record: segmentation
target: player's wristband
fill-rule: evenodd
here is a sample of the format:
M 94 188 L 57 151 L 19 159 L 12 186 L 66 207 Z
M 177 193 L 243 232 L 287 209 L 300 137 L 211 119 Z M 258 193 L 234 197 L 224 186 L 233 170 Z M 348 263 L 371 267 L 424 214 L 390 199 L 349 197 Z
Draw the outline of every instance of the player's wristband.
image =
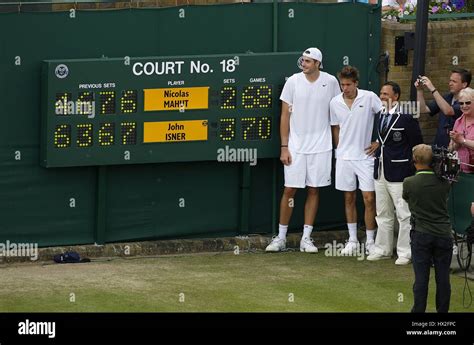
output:
M 288 147 L 288 145 L 281 145 L 281 147 Z
M 438 89 L 433 89 L 435 90 L 431 91 L 432 95 L 433 94 L 438 91 L 436 90 Z

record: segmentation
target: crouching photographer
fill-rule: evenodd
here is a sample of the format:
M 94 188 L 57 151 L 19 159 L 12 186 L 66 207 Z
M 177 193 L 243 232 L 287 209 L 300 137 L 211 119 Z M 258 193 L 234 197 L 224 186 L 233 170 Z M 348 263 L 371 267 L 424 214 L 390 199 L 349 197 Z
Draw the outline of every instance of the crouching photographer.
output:
M 413 148 L 413 161 L 417 171 L 415 175 L 406 178 L 403 183 L 403 198 L 407 201 L 411 214 L 411 229 L 410 233 L 413 269 L 415 274 L 415 280 L 413 288 L 414 296 L 414 305 L 411 312 L 425 312 L 426 308 L 431 264 L 434 263 L 436 283 L 436 312 L 448 312 L 450 303 L 451 288 L 450 283 L 450 266 L 452 257 L 453 245 L 452 230 L 449 217 L 447 201 L 450 189 L 450 182 L 437 176 L 432 168 L 433 152 L 431 147 L 421 143 Z

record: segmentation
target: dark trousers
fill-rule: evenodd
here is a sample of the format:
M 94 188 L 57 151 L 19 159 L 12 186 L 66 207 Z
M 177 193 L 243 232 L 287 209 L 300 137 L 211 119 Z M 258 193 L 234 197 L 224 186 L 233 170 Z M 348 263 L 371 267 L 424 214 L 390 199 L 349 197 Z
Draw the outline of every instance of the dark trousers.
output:
M 411 230 L 410 234 L 411 242 L 412 262 L 415 275 L 415 282 L 413 286 L 414 298 L 414 305 L 411 312 L 423 313 L 426 309 L 431 264 L 434 264 L 436 284 L 436 308 L 437 312 L 448 312 L 450 303 L 451 290 L 449 274 L 453 248 L 453 240 L 449 237 L 440 237 L 417 231 Z

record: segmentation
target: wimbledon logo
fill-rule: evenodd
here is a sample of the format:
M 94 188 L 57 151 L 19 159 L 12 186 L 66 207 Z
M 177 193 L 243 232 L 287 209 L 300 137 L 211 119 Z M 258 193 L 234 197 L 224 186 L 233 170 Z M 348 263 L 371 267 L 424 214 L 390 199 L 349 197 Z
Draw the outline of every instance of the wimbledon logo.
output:
M 68 67 L 64 64 L 59 64 L 55 69 L 55 74 L 57 78 L 63 79 L 67 77 L 69 72 Z

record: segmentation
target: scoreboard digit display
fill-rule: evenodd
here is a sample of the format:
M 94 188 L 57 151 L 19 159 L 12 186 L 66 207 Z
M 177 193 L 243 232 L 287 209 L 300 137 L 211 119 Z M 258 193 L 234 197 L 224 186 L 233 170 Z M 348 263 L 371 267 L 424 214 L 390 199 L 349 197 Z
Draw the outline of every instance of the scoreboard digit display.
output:
M 287 77 L 298 71 L 296 63 L 301 53 L 272 53 L 266 54 L 220 55 L 174 57 L 106 58 L 99 59 L 53 60 L 44 61 L 42 68 L 42 107 L 41 164 L 45 167 L 64 167 L 189 161 L 217 160 L 219 149 L 257 149 L 258 158 L 279 157 L 279 144 L 280 93 Z

